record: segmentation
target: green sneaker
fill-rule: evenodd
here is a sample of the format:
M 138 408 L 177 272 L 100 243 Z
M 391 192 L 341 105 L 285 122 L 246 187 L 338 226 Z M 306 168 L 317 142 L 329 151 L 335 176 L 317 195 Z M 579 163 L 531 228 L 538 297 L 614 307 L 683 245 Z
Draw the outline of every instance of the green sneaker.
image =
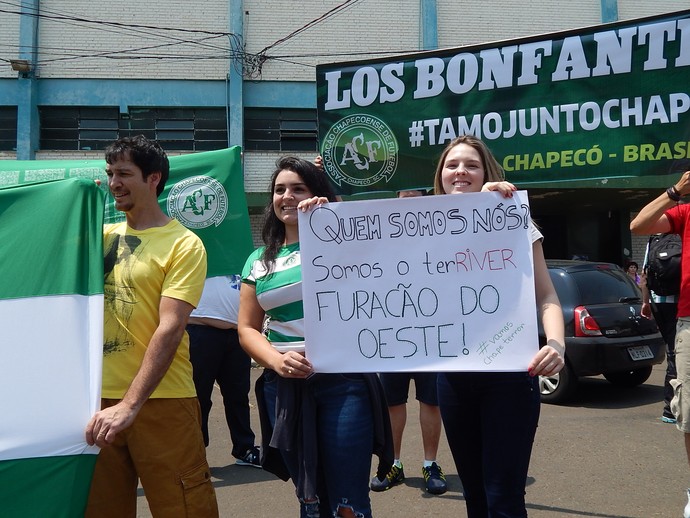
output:
M 405 478 L 402 465 L 399 467 L 393 465 L 389 473 L 385 476 L 383 480 L 380 480 L 376 477 L 372 478 L 370 485 L 370 490 L 377 492 L 381 492 L 389 489 L 390 488 L 403 482 Z
M 435 461 L 428 467 L 423 467 L 422 471 L 425 481 L 426 491 L 432 494 L 439 495 L 445 493 L 447 490 L 447 483 L 443 472 L 440 466 Z

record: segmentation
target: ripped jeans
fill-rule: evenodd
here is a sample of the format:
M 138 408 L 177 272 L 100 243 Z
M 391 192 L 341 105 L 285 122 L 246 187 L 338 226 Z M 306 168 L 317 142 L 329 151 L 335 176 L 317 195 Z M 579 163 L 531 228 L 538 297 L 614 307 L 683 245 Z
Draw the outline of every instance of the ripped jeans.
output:
M 369 482 L 373 449 L 373 423 L 372 408 L 366 383 L 359 374 L 315 374 L 304 382 L 315 399 L 317 407 L 317 440 L 318 454 L 317 483 L 319 500 L 315 502 L 300 502 L 300 518 L 322 518 L 338 516 L 339 509 L 351 508 L 357 517 L 368 518 L 372 516 L 369 495 Z M 264 392 L 266 405 L 271 424 L 275 424 L 277 385 L 277 373 L 267 369 L 264 373 Z M 299 461 L 298 452 L 280 450 L 293 480 L 295 480 Z

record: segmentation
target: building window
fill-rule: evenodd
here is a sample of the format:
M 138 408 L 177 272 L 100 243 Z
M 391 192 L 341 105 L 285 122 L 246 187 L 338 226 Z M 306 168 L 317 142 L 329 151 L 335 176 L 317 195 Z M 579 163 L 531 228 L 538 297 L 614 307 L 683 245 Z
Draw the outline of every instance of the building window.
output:
M 227 121 L 225 108 L 131 108 L 128 128 L 131 134 L 143 134 L 149 138 L 156 139 L 165 150 L 198 151 L 206 151 L 226 148 L 228 144 Z
M 245 110 L 244 121 L 245 149 L 250 150 L 293 151 L 316 151 L 318 147 L 317 120 L 315 109 L 274 109 L 250 108 Z
M 227 122 L 225 108 L 131 108 L 129 114 L 120 114 L 118 107 L 93 108 L 83 107 L 39 107 L 41 130 L 40 143 L 41 149 L 68 150 L 103 150 L 113 141 L 120 137 L 142 134 L 151 139 L 157 140 L 166 151 L 205 151 L 227 148 Z
M 0 151 L 16 151 L 17 141 L 17 123 L 18 119 L 16 106 L 0 106 Z
M 56 150 L 102 150 L 119 136 L 119 111 L 117 107 L 39 107 L 40 127 L 40 148 Z

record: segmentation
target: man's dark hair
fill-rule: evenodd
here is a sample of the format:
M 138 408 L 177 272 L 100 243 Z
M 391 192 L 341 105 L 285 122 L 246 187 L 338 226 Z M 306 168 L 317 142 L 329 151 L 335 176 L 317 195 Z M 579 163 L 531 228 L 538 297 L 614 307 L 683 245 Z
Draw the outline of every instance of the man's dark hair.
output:
M 157 172 L 161 172 L 161 179 L 157 186 L 157 196 L 161 194 L 169 177 L 169 161 L 165 152 L 159 144 L 155 141 L 148 139 L 142 135 L 138 135 L 130 137 L 123 137 L 115 141 L 106 148 L 105 153 L 105 157 L 106 163 L 111 164 L 120 159 L 129 159 L 138 167 L 142 170 L 143 179 L 146 180 L 151 173 Z

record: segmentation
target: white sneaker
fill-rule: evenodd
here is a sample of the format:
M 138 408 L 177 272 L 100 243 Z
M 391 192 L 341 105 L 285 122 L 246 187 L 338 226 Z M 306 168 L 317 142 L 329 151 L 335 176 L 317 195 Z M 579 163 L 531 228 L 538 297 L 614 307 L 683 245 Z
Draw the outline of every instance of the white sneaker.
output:
M 685 507 L 684 510 L 684 518 L 690 518 L 690 488 L 686 489 L 688 497 L 688 502 Z

